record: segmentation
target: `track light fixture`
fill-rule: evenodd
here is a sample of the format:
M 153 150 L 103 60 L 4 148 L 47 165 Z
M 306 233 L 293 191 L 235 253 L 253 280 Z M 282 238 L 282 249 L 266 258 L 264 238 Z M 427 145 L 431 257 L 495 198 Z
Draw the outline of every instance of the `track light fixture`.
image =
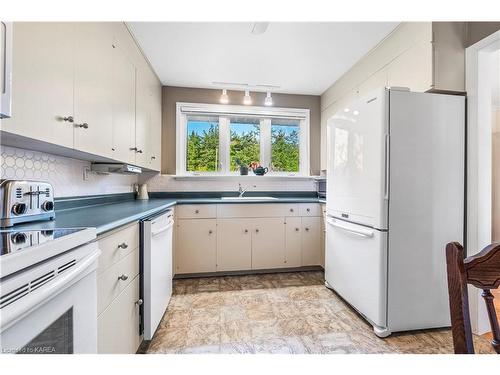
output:
M 223 88 L 222 93 L 220 97 L 220 103 L 224 104 L 228 104 L 229 103 L 229 99 L 227 94 L 227 90 Z
M 243 102 L 243 104 L 246 105 L 250 105 L 252 104 L 252 100 L 250 95 L 250 91 L 247 89 L 246 88 L 244 97 Z
M 269 91 L 267 91 L 266 97 L 264 103 L 267 106 L 272 106 L 273 104 L 273 100 L 271 96 L 271 92 Z

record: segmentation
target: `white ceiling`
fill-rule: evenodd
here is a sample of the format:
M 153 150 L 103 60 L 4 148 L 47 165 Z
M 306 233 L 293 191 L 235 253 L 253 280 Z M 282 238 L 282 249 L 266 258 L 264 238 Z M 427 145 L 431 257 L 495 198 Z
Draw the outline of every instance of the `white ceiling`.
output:
M 224 82 L 245 83 L 253 85 L 265 84 L 281 87 L 275 92 L 320 95 L 365 54 L 375 46 L 398 25 L 393 22 L 343 22 L 313 23 L 305 22 L 287 23 L 271 22 L 264 34 L 256 35 L 251 33 L 253 23 L 201 22 L 132 22 L 128 25 L 164 85 L 189 87 L 214 88 L 213 82 Z

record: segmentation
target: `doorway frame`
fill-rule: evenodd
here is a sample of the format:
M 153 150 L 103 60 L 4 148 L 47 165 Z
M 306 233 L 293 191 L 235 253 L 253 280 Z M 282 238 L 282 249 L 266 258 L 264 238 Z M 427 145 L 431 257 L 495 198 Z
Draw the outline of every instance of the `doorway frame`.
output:
M 500 49 L 500 30 L 466 48 L 466 81 L 467 103 L 467 215 L 466 242 L 467 256 L 475 254 L 491 242 L 492 238 L 492 136 L 491 124 L 481 120 L 482 115 L 478 109 L 482 95 L 481 88 L 481 79 L 479 72 L 483 63 L 481 59 L 481 54 L 490 53 Z M 490 331 L 485 305 L 480 295 L 481 291 L 475 287 L 469 286 L 469 299 L 472 330 L 476 334 L 482 334 Z

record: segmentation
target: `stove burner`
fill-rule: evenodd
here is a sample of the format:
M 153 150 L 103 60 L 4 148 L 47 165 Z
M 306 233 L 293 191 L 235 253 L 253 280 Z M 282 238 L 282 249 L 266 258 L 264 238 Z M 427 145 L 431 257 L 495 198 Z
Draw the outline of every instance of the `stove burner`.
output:
M 60 238 L 85 229 L 86 228 L 69 228 L 67 229 L 57 229 L 35 230 L 30 229 L 22 230 L 15 230 L 11 229 L 7 230 L 0 230 L 0 239 L 1 237 L 0 246 L 0 254 L 1 256 L 27 249 L 34 246 Z

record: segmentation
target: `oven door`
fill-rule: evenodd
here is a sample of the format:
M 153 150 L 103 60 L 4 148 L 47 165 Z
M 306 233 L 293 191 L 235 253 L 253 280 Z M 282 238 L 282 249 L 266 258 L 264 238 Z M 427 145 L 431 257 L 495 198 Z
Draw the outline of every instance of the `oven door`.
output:
M 100 253 L 96 244 L 92 243 L 69 252 L 26 271 L 0 282 L 2 301 L 0 312 L 1 331 L 0 336 L 1 353 L 37 354 L 97 353 L 97 313 L 96 274 L 97 260 Z

